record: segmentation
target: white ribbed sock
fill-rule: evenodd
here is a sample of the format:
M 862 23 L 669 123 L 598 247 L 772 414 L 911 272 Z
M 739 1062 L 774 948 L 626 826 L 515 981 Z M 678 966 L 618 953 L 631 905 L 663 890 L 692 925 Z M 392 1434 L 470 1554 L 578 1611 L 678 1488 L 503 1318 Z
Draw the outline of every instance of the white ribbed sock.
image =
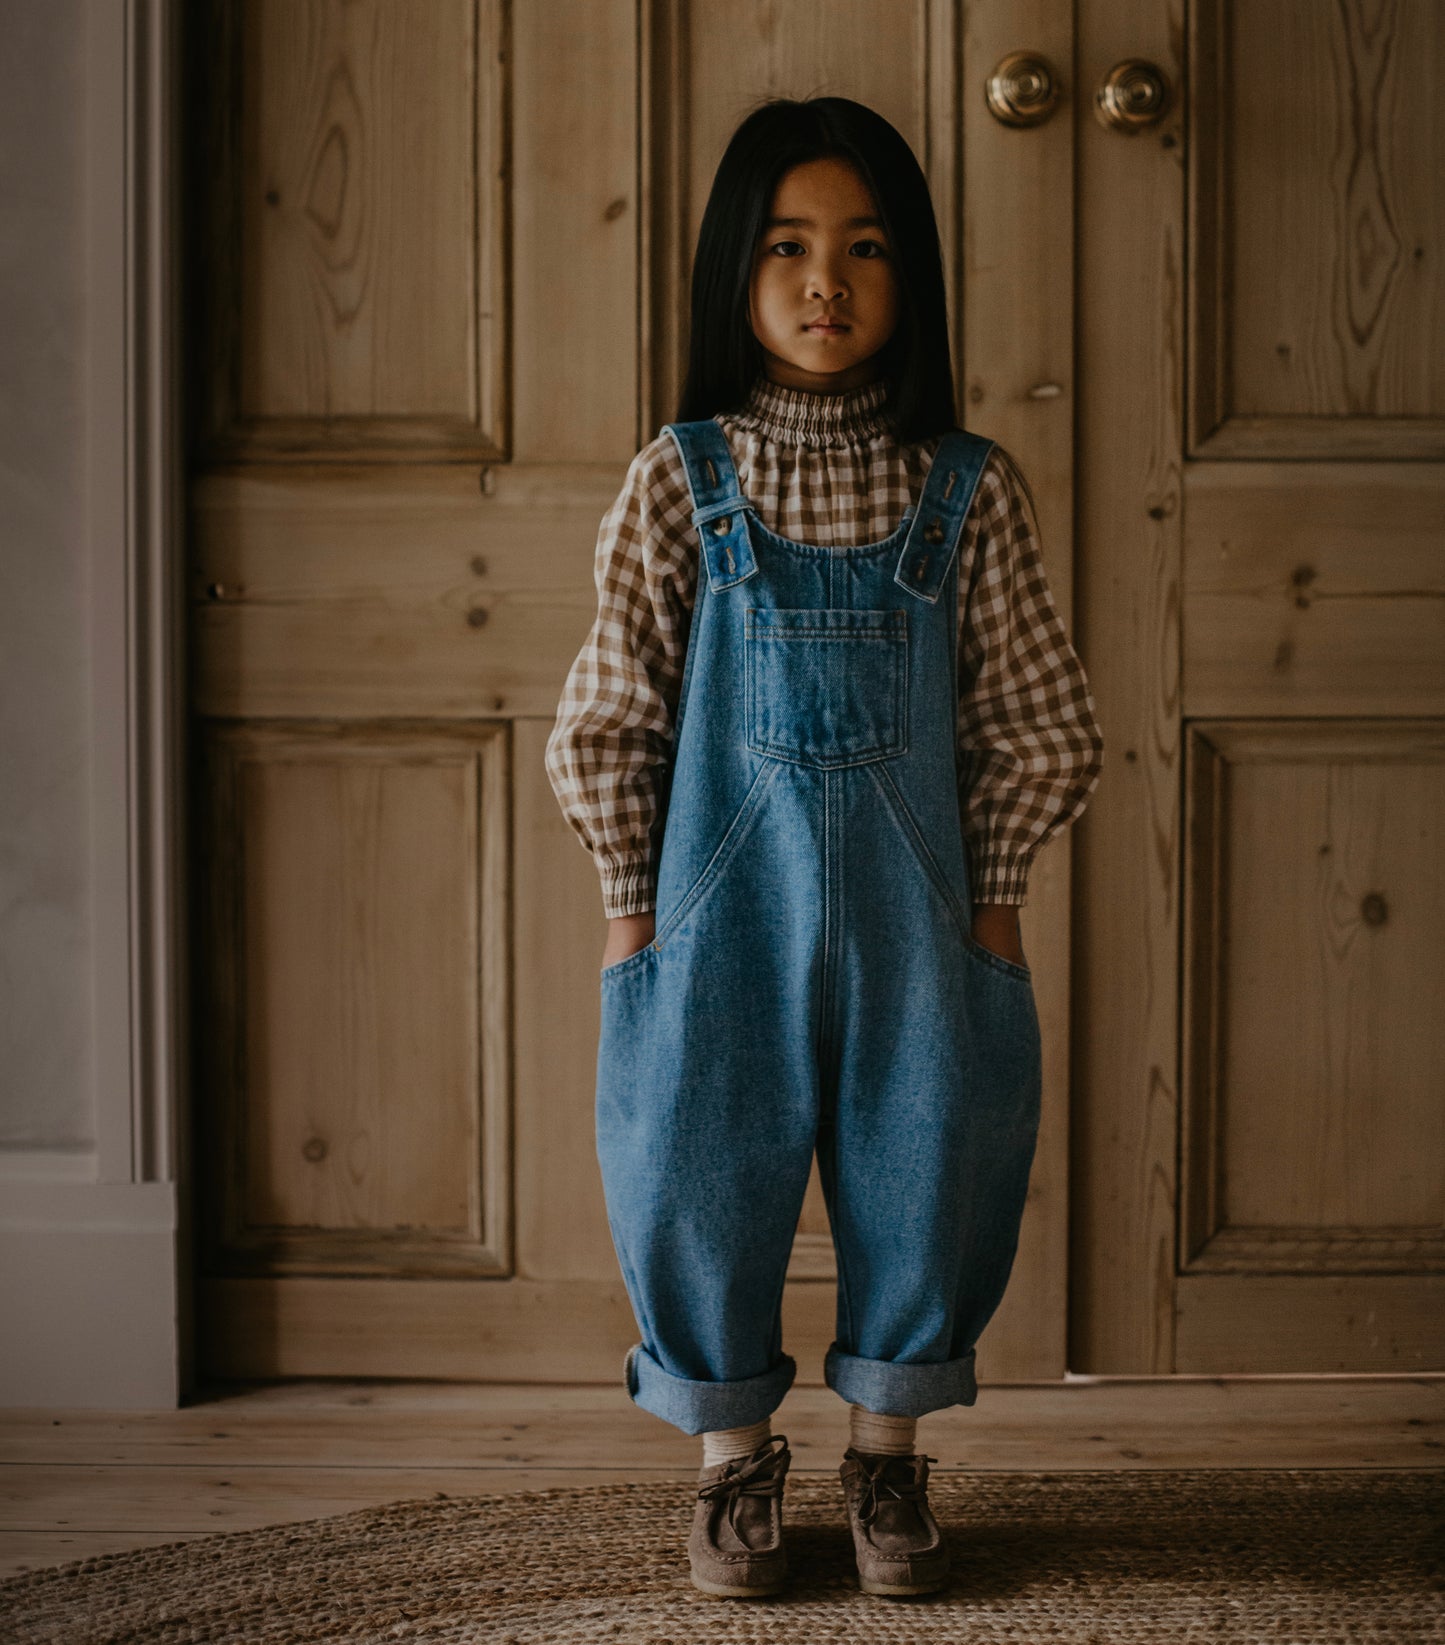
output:
M 755 1424 L 726 1430 L 703 1432 L 703 1466 L 708 1467 L 722 1462 L 748 1457 L 771 1438 L 771 1419 L 767 1418 Z
M 916 1418 L 874 1413 L 853 1402 L 850 1406 L 850 1444 L 855 1450 L 866 1453 L 906 1455 L 914 1453 L 916 1445 Z

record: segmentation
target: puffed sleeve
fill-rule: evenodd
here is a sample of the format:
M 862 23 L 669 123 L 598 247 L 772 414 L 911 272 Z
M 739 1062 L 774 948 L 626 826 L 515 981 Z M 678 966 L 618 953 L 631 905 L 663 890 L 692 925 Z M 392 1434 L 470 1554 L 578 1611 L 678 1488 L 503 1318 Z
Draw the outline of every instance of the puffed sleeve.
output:
M 674 720 L 686 654 L 696 582 L 696 548 L 685 468 L 670 437 L 661 433 L 633 458 L 618 496 L 601 521 L 593 566 L 599 611 L 565 681 L 554 725 L 545 746 L 545 768 L 563 814 L 598 866 L 606 917 L 644 912 L 655 907 L 656 856 L 661 844 L 659 806 L 663 780 L 674 751 Z
M 979 480 L 979 492 L 960 546 L 959 723 L 959 792 L 975 903 L 1025 903 L 1030 863 L 1046 841 L 1080 816 L 1101 775 L 1103 743 L 1095 705 L 1083 667 L 1066 634 L 1044 572 L 1037 521 L 1028 487 L 1010 453 L 996 445 Z

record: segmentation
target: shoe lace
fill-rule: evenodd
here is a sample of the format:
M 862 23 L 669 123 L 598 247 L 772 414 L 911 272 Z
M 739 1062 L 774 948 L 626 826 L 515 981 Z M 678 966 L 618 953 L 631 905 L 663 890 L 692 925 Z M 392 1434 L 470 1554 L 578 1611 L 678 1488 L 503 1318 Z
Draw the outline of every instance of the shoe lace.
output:
M 729 1462 L 720 1478 L 699 1488 L 697 1494 L 700 1499 L 713 1500 L 722 1497 L 727 1498 L 726 1517 L 730 1526 L 736 1532 L 735 1515 L 738 1501 L 743 1495 L 766 1496 L 773 1494 L 778 1462 L 788 1449 L 786 1436 L 774 1435 L 749 1457 Z
M 905 1455 L 884 1455 L 871 1459 L 854 1451 L 862 1479 L 858 1514 L 860 1524 L 866 1527 L 873 1524 L 882 1499 L 919 1502 L 926 1501 L 927 1479 L 927 1463 L 937 1463 L 937 1458 L 919 1454 Z

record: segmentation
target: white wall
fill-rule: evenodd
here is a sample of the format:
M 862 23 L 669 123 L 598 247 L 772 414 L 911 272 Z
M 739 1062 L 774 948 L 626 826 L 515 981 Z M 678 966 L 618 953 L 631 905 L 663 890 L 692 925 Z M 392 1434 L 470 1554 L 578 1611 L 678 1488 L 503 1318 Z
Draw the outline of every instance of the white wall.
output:
M 0 0 L 0 357 L 0 958 L 0 1149 L 88 1150 L 94 1143 L 90 913 L 90 759 L 87 566 L 84 527 L 84 37 L 81 0 Z

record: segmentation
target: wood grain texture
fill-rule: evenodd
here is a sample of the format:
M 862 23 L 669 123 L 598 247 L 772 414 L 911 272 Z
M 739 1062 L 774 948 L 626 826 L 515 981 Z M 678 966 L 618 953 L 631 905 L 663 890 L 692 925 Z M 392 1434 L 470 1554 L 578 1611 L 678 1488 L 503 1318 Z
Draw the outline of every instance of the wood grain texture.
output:
M 453 728 L 308 724 L 213 728 L 207 746 L 210 789 L 209 953 L 221 960 L 201 1040 L 206 1088 L 213 1098 L 202 1128 L 210 1191 L 204 1196 L 208 1263 L 235 1272 L 497 1274 L 509 1268 L 509 1054 L 506 928 L 508 758 L 505 727 Z
M 1290 1374 L 1302 1369 L 1379 1372 L 1429 1372 L 1445 1361 L 1445 1274 L 1408 1273 L 1392 1275 L 1185 1275 L 1178 1282 L 1178 1353 L 1181 1369 L 1223 1376 L 1248 1368 L 1251 1373 Z
M 217 471 L 198 481 L 194 494 L 195 538 L 190 575 L 194 699 L 199 712 L 216 716 L 471 717 L 478 713 L 554 715 L 562 681 L 596 614 L 592 564 L 600 518 L 621 485 L 624 466 L 498 465 L 482 474 L 457 466 L 314 468 L 295 466 Z
M 634 0 L 530 0 L 512 7 L 513 80 L 513 351 L 514 459 L 524 462 L 620 462 L 625 466 L 636 449 L 640 203 L 638 195 L 638 24 Z
M 1074 226 L 1072 204 L 1075 135 L 1066 99 L 1043 127 L 1024 129 L 1004 126 L 989 112 L 981 89 L 996 64 L 1021 43 L 1044 57 L 1070 88 L 1074 28 L 1071 4 L 1027 3 L 965 8 L 957 73 L 962 166 L 961 305 L 957 339 L 961 424 L 999 442 L 1018 459 L 1033 492 L 1048 581 L 1062 619 L 1073 635 Z M 991 1362 L 1010 1378 L 1062 1375 L 1067 1367 L 1069 1201 L 1071 932 L 1071 841 L 1066 834 L 1045 846 L 1034 859 L 1020 925 L 1033 976 L 1044 1054 L 1042 1116 L 1018 1248 L 1005 1297 L 987 1330 Z
M 1445 707 L 1445 469 L 1430 462 L 1190 463 L 1185 470 L 1184 631 L 1184 712 L 1190 716 L 1439 714 Z
M 202 149 L 190 185 L 206 233 L 196 247 L 203 261 L 209 416 L 202 430 L 208 460 L 287 456 L 346 460 L 362 452 L 397 459 L 500 455 L 508 449 L 507 8 L 505 0 L 312 0 L 304 5 L 213 0 L 192 24 L 194 61 L 219 94 L 196 110 Z
M 607 934 L 596 867 L 556 803 L 541 760 L 551 721 L 529 720 L 515 722 L 517 756 L 512 800 L 515 849 L 515 906 L 519 914 L 513 936 L 516 1019 L 515 1201 L 518 1276 L 527 1280 L 595 1282 L 618 1288 L 622 1279 L 609 1232 L 596 1149 L 594 1116 L 601 986 L 597 979 Z
M 1445 21 L 1431 0 L 1402 0 L 1382 10 L 1357 0 L 1326 8 L 1300 3 L 1260 6 L 1208 0 L 1194 10 L 1191 224 L 1197 279 L 1191 299 L 1191 453 L 1204 456 L 1435 457 L 1445 456 L 1445 372 L 1440 349 L 1420 345 L 1441 330 L 1443 296 L 1430 253 L 1445 229 L 1445 203 L 1437 186 L 1445 146 L 1431 112 L 1432 88 L 1445 70 Z
M 1084 1372 L 1163 1372 L 1172 1368 L 1178 1123 L 1179 877 L 1181 869 L 1180 580 L 1184 234 L 1180 103 L 1158 124 L 1130 137 L 1103 128 L 1089 102 L 1111 67 L 1125 57 L 1146 57 L 1178 88 L 1183 70 L 1183 6 L 1176 0 L 1079 0 L 1077 49 L 1078 405 L 1078 580 L 1074 591 L 1081 655 L 1090 674 L 1106 745 L 1101 781 L 1075 831 L 1076 912 L 1071 1189 L 1070 1367 Z
M 296 1521 L 441 1490 L 456 1496 L 675 1476 L 683 1490 L 698 1465 L 699 1444 L 631 1404 L 620 1388 L 332 1381 L 207 1388 L 183 1410 L 143 1412 L 0 1411 L 0 1575 L 212 1532 Z M 1177 1467 L 1387 1467 L 1439 1469 L 1445 1438 L 1445 1379 L 1419 1376 L 1078 1379 L 1069 1384 L 986 1386 L 977 1405 L 923 1418 L 922 1437 L 943 1471 L 1126 1469 Z M 847 1435 L 846 1409 L 829 1390 L 795 1387 L 780 1406 L 776 1428 L 788 1436 L 796 1473 L 833 1474 Z
M 227 1374 L 254 1378 L 343 1375 L 394 1377 L 434 1376 L 488 1380 L 620 1383 L 624 1357 L 639 1335 L 621 1278 L 558 1281 L 499 1279 L 467 1283 L 422 1277 L 349 1279 L 300 1276 L 205 1279 L 200 1287 L 203 1364 L 228 1366 Z M 788 1352 L 797 1357 L 799 1382 L 821 1386 L 823 1355 L 834 1334 L 835 1288 L 830 1283 L 789 1282 L 783 1297 L 783 1326 Z
M 1181 1265 L 1190 1275 L 1413 1275 L 1420 1281 L 1418 1319 L 1424 1322 L 1445 1257 L 1445 1112 L 1438 1097 L 1445 1035 L 1435 1003 L 1445 963 L 1445 881 L 1433 842 L 1433 821 L 1445 808 L 1445 725 L 1438 721 L 1354 721 L 1314 723 L 1198 722 L 1190 727 L 1185 1080 Z M 1221 1283 L 1221 1291 L 1240 1305 L 1242 1335 L 1260 1311 L 1273 1312 L 1277 1288 Z

